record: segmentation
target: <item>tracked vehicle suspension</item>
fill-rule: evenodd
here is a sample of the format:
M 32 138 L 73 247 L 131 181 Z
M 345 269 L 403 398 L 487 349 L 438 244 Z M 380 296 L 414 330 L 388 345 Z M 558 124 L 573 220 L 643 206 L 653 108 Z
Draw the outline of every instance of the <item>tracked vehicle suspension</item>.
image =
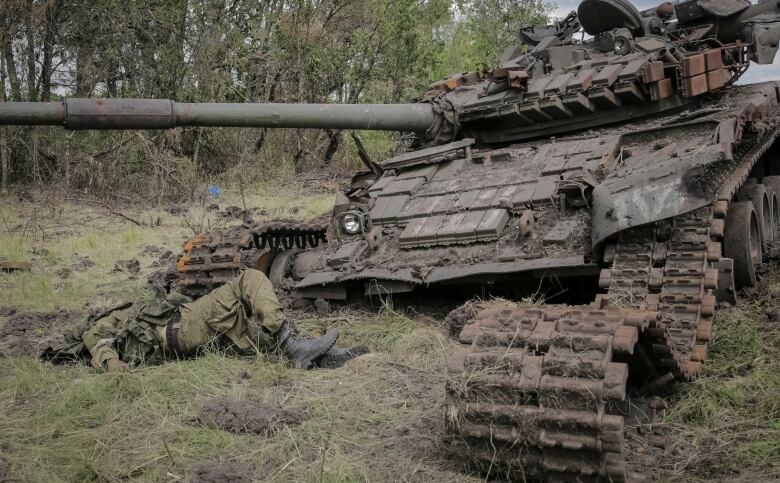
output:
M 744 153 L 733 177 L 727 180 L 714 203 L 677 217 L 620 232 L 615 243 L 605 249 L 605 259 L 612 267 L 602 270 L 598 285 L 607 292 L 598 296 L 594 303 L 585 306 L 525 305 L 509 302 L 486 302 L 460 333 L 460 341 L 471 346 L 451 359 L 446 398 L 446 422 L 448 441 L 455 456 L 469 467 L 498 478 L 553 481 L 640 481 L 648 479 L 645 470 L 628 462 L 624 440 L 625 421 L 615 408 L 627 397 L 628 361 L 635 355 L 655 371 L 655 381 L 690 380 L 699 377 L 712 333 L 719 274 L 729 203 L 753 166 L 778 135 L 774 133 Z
M 298 223 L 292 222 L 270 222 L 249 227 L 237 227 L 221 231 L 199 234 L 186 243 L 177 265 L 179 277 L 179 291 L 191 297 L 201 296 L 229 281 L 243 268 L 252 267 L 269 274 L 274 257 L 279 251 L 295 249 L 302 250 L 315 247 L 326 240 L 327 222 Z

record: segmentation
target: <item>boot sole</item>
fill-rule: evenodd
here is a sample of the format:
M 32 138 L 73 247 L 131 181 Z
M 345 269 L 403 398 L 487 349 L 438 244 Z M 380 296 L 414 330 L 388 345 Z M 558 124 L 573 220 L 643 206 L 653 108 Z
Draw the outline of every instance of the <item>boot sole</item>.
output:
M 295 367 L 301 369 L 307 369 L 311 368 L 314 360 L 324 355 L 335 343 L 339 335 L 338 331 L 334 330 L 326 333 L 323 338 L 327 337 L 331 334 L 331 339 L 328 345 L 322 350 L 314 353 L 308 357 L 297 362 L 296 361 Z
M 353 351 L 348 349 L 345 354 L 337 356 L 332 356 L 324 355 L 316 364 L 317 368 L 324 369 L 336 369 L 344 366 L 349 361 L 362 355 L 370 353 L 370 350 L 366 347 L 359 346 Z

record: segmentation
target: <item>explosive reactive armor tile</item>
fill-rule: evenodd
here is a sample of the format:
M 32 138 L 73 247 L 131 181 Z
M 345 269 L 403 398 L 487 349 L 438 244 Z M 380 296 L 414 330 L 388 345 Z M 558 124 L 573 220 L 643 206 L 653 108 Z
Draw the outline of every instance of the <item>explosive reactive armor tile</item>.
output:
M 401 247 L 406 248 L 437 245 L 444 245 L 452 243 L 469 243 L 497 239 L 511 217 L 506 209 L 490 209 L 464 212 L 448 215 L 440 215 L 423 218 L 416 218 L 411 220 L 400 235 L 399 240 Z

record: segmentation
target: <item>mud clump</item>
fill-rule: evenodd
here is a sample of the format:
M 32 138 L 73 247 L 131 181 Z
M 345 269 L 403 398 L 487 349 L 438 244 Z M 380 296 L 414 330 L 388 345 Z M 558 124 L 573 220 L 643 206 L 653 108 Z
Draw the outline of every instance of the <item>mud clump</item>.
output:
M 183 215 L 188 213 L 190 208 L 185 205 L 181 204 L 172 204 L 164 210 L 173 215 Z
M 6 350 L 0 351 L 8 355 L 22 354 L 29 355 L 37 355 L 38 349 L 44 338 L 52 333 L 55 326 L 64 325 L 76 318 L 78 314 L 64 310 L 49 313 L 37 312 L 16 312 L 12 310 L 2 311 L 8 322 L 0 328 L 0 345 L 5 346 Z
M 154 257 L 154 259 L 149 266 L 153 268 L 165 267 L 172 263 L 176 262 L 177 258 L 176 254 L 169 249 L 152 245 L 146 245 L 141 252 L 141 255 L 144 255 Z
M 771 323 L 780 323 L 780 308 L 776 308 L 768 312 L 767 315 L 768 321 Z
M 73 272 L 74 271 L 69 268 L 60 268 L 62 269 L 55 270 L 54 274 L 59 278 L 62 279 L 66 279 L 70 277 L 70 276 Z
M 240 207 L 236 206 L 229 206 L 219 213 L 219 216 L 225 219 L 241 219 L 244 213 Z
M 233 433 L 250 433 L 268 435 L 283 426 L 298 424 L 305 418 L 301 410 L 288 410 L 276 407 L 264 407 L 251 402 L 225 399 L 214 399 L 206 402 L 199 412 L 198 419 L 202 424 Z
M 94 267 L 95 263 L 87 256 L 81 257 L 75 254 L 75 260 L 72 266 L 75 271 L 83 272 L 90 268 Z
M 117 261 L 112 271 L 115 272 L 127 272 L 133 275 L 137 275 L 140 270 L 140 262 L 134 258 L 129 260 L 123 260 Z
M 450 335 L 456 338 L 458 338 L 465 325 L 474 319 L 479 312 L 484 309 L 483 305 L 475 301 L 471 301 L 459 306 L 448 313 L 446 320 L 450 328 Z
M 190 481 L 192 483 L 220 483 L 224 482 L 237 483 L 248 483 L 252 481 L 252 474 L 249 468 L 237 462 L 208 462 L 200 465 L 195 471 Z

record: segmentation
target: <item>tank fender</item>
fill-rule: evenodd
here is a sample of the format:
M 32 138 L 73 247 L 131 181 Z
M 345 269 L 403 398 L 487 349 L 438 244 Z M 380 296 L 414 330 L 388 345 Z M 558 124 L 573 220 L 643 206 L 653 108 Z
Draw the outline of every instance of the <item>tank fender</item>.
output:
M 756 87 L 756 91 L 745 103 L 745 107 L 740 114 L 713 123 L 714 119 L 706 121 L 714 124 L 713 133 L 708 143 L 703 139 L 703 145 L 693 150 L 659 162 L 650 160 L 632 159 L 632 165 L 650 164 L 649 168 L 633 172 L 617 173 L 594 188 L 592 210 L 592 247 L 596 247 L 607 238 L 623 230 L 683 214 L 705 206 L 715 201 L 719 188 L 733 169 L 732 159 L 735 147 L 741 142 L 743 133 L 749 128 L 758 134 L 778 128 L 769 113 L 778 105 L 777 83 L 772 82 Z
M 686 180 L 693 169 L 699 162 L 693 156 L 683 159 L 675 159 L 657 164 L 654 169 L 620 179 L 614 182 L 601 184 L 595 187 L 593 192 L 592 243 L 595 247 L 611 235 L 627 229 L 685 213 L 707 205 L 713 199 L 705 194 L 692 192 L 687 185 Z M 714 159 L 724 159 L 726 152 L 711 152 Z

